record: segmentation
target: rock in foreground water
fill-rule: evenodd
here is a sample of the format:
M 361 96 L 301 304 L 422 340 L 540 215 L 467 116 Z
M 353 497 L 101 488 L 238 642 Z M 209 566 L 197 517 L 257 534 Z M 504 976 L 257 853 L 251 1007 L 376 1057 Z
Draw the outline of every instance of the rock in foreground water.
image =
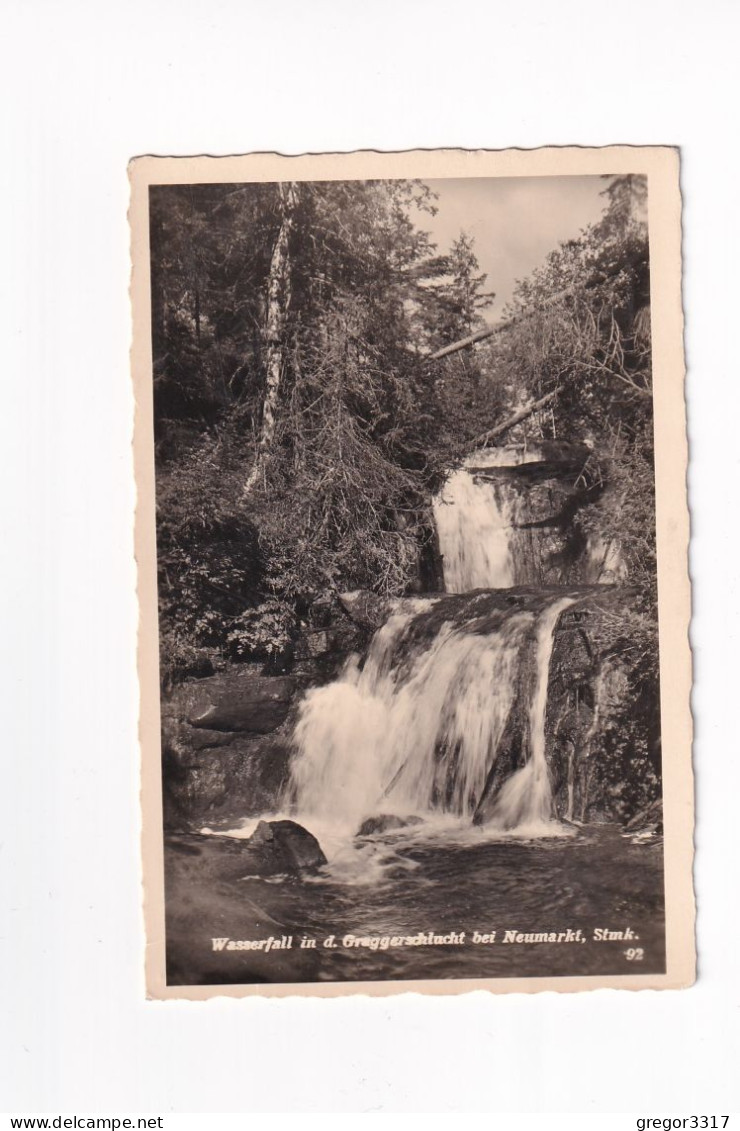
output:
M 311 874 L 328 862 L 317 839 L 301 825 L 288 819 L 277 821 L 261 821 L 248 843 L 260 874 L 284 873 L 300 875 Z
M 366 819 L 359 828 L 357 836 L 362 837 L 417 825 L 422 823 L 422 819 L 417 816 L 400 817 L 392 814 L 380 814 Z
M 326 858 L 316 838 L 302 826 L 292 820 L 260 821 L 251 837 L 247 839 L 210 834 L 175 834 L 167 837 L 167 844 L 171 878 L 180 878 L 196 860 L 198 875 L 207 876 L 209 882 L 232 881 L 249 876 L 267 876 L 284 875 L 300 877 L 314 873 L 326 863 Z

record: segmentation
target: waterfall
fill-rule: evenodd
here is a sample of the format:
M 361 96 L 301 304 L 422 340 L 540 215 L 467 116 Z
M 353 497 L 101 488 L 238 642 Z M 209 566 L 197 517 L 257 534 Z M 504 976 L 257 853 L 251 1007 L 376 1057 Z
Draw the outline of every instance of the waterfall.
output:
M 371 806 L 379 802 L 388 779 L 389 723 L 389 705 L 392 699 L 394 680 L 390 669 L 394 647 L 410 621 L 410 614 L 396 614 L 375 633 L 363 669 L 359 667 L 359 657 L 349 659 L 341 678 L 326 686 L 311 689 L 304 698 L 294 736 L 297 753 L 292 763 L 291 789 L 298 813 L 352 835 Z
M 521 585 L 563 584 L 567 583 L 606 584 L 625 580 L 627 570 L 617 544 L 603 542 L 596 534 L 583 532 L 573 520 L 574 510 L 588 498 L 587 493 L 578 498 L 581 452 L 568 454 L 567 446 L 558 449 L 551 444 L 528 449 L 504 448 L 474 452 L 461 466 L 449 474 L 433 504 L 446 592 L 462 593 L 481 588 L 508 588 Z
M 527 662 L 534 648 L 535 681 L 528 710 L 528 748 L 526 764 L 505 783 L 491 823 L 505 830 L 545 823 L 550 817 L 550 789 L 545 756 L 545 724 L 548 674 L 555 626 L 562 611 L 573 602 L 566 597 L 547 606 L 539 617 L 528 611 L 509 612 L 495 630 L 481 634 L 446 620 L 429 643 L 408 640 L 416 616 L 412 613 L 395 614 L 374 636 L 364 667 L 353 657 L 338 681 L 309 691 L 302 702 L 294 737 L 296 747 L 290 787 L 293 808 L 299 819 L 337 834 L 354 835 L 364 818 L 381 813 L 425 817 L 445 812 L 470 823 L 487 784 L 515 701 L 518 682 L 529 669 Z
M 336 681 L 306 692 L 294 732 L 295 749 L 286 801 L 294 816 L 333 841 L 351 839 L 366 818 L 381 815 L 427 819 L 442 813 L 470 825 L 485 796 L 487 822 L 493 829 L 542 833 L 552 818 L 552 802 L 545 747 L 548 680 L 554 634 L 560 615 L 574 599 L 533 595 L 523 603 L 510 597 L 481 617 L 479 603 L 487 598 L 483 593 L 461 608 L 458 599 L 441 597 L 398 602 L 392 615 L 374 635 L 364 662 L 352 656 Z M 502 450 L 477 453 L 448 477 L 434 507 L 448 593 L 509 590 L 515 581 L 517 541 L 511 535 L 516 493 L 504 476 L 488 479 L 474 473 L 496 467 L 508 469 L 538 457 Z M 514 754 L 510 739 L 505 770 L 493 772 L 510 721 L 521 737 Z M 498 773 L 506 779 L 494 787 Z
M 511 514 L 508 500 L 500 496 L 493 484 L 479 482 L 463 467 L 448 478 L 441 494 L 434 500 L 434 512 L 443 562 L 445 588 L 447 592 L 459 593 L 486 587 L 507 588 L 514 584 L 513 567 L 509 538 Z
M 522 613 L 509 617 L 498 632 L 484 637 L 444 624 L 430 645 L 407 659 L 398 648 L 413 617 L 407 614 L 394 616 L 375 635 L 363 670 L 351 659 L 339 681 L 310 691 L 303 701 L 294 738 L 299 752 L 293 762 L 292 783 L 298 813 L 326 824 L 342 824 L 349 833 L 355 831 L 363 818 L 379 812 L 418 816 L 440 809 L 470 819 L 482 792 L 511 709 L 517 664 L 525 637 L 531 632 L 532 614 Z
M 472 465 L 482 468 L 522 462 L 521 455 L 506 449 L 478 453 L 467 460 L 464 466 L 449 475 L 440 494 L 432 501 L 443 564 L 446 592 L 460 593 L 480 588 L 506 588 L 514 585 L 514 564 L 511 545 L 514 503 L 510 493 L 504 485 L 478 480 L 468 469 Z

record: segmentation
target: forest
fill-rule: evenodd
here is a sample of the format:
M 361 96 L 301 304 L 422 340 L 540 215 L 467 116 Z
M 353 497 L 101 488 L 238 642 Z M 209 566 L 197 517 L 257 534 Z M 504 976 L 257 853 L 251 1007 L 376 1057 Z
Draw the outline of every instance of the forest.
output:
M 246 662 L 263 664 L 266 674 L 290 671 L 295 646 L 317 608 L 329 608 L 344 591 L 365 590 L 387 599 L 441 588 L 432 501 L 449 475 L 470 453 L 495 443 L 517 446 L 558 442 L 586 454 L 578 473 L 586 500 L 569 519 L 575 533 L 620 563 L 614 581 L 631 595 L 599 625 L 599 653 L 617 657 L 628 687 L 603 727 L 619 789 L 636 793 L 630 810 L 654 797 L 660 771 L 649 263 L 646 180 L 637 176 L 604 177 L 602 217 L 553 251 L 517 288 L 494 333 L 484 318 L 496 285 L 480 269 L 473 240 L 464 232 L 441 254 L 424 226 L 438 206 L 430 187 L 414 180 L 157 186 L 150 189 L 151 267 L 161 672 L 164 689 Z M 640 768 L 641 789 L 624 769 L 625 758 Z

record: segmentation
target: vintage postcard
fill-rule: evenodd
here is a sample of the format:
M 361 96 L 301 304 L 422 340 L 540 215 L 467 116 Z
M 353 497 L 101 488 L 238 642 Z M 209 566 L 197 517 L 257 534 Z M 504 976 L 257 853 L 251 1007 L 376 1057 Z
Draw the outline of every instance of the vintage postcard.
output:
M 668 147 L 510 151 L 136 159 L 131 163 L 139 650 L 148 993 L 155 998 L 306 994 L 679 988 L 694 982 L 693 815 L 680 197 L 678 152 Z

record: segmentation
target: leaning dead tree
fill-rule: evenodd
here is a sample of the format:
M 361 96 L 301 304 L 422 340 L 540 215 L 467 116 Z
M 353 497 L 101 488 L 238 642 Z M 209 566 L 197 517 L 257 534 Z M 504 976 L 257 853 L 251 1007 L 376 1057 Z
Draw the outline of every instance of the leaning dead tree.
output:
M 536 412 L 554 401 L 566 386 L 561 384 L 515 412 L 507 419 L 466 443 L 466 447 L 485 445 L 501 436 Z M 439 360 L 459 351 L 469 348 L 480 342 L 509 329 L 526 319 L 534 317 L 541 312 L 538 308 L 518 313 L 494 326 L 486 327 L 444 347 L 426 356 L 426 360 L 433 361 Z M 594 278 L 582 285 L 569 287 L 543 300 L 540 306 L 551 307 L 563 299 L 591 289 L 601 284 L 618 272 L 615 270 Z M 649 398 L 652 394 L 650 388 L 638 384 L 625 373 L 602 362 L 593 363 L 589 367 L 601 369 L 608 376 L 621 382 L 630 388 L 633 393 Z M 614 332 L 611 333 L 609 345 L 613 346 Z M 612 332 L 617 326 L 612 315 Z
M 478 342 L 484 340 L 518 322 L 520 315 L 492 326 L 482 329 L 468 336 L 438 350 L 428 356 L 428 360 L 439 360 L 451 354 L 472 346 Z
M 486 339 L 515 325 L 524 319 L 535 316 L 540 310 L 529 310 L 518 313 L 507 319 L 492 326 L 486 327 L 444 347 L 427 356 L 428 360 L 439 360 L 451 354 L 472 346 L 478 342 Z M 592 278 L 583 284 L 570 286 L 542 300 L 539 306 L 550 307 L 564 298 L 588 291 L 602 284 L 617 274 L 621 268 L 617 267 L 612 270 Z
M 540 398 L 523 407 L 501 423 L 469 441 L 467 446 L 471 445 L 477 447 L 484 445 L 499 437 L 524 420 L 538 410 L 545 407 L 557 398 L 564 386 L 560 385 Z
M 289 182 L 278 185 L 281 220 L 272 253 L 268 278 L 264 336 L 265 348 L 265 370 L 266 378 L 261 427 L 255 460 L 244 487 L 244 494 L 248 496 L 258 479 L 274 437 L 278 404 L 285 359 L 285 332 L 291 295 L 290 239 L 293 228 L 298 196 L 297 183 Z

